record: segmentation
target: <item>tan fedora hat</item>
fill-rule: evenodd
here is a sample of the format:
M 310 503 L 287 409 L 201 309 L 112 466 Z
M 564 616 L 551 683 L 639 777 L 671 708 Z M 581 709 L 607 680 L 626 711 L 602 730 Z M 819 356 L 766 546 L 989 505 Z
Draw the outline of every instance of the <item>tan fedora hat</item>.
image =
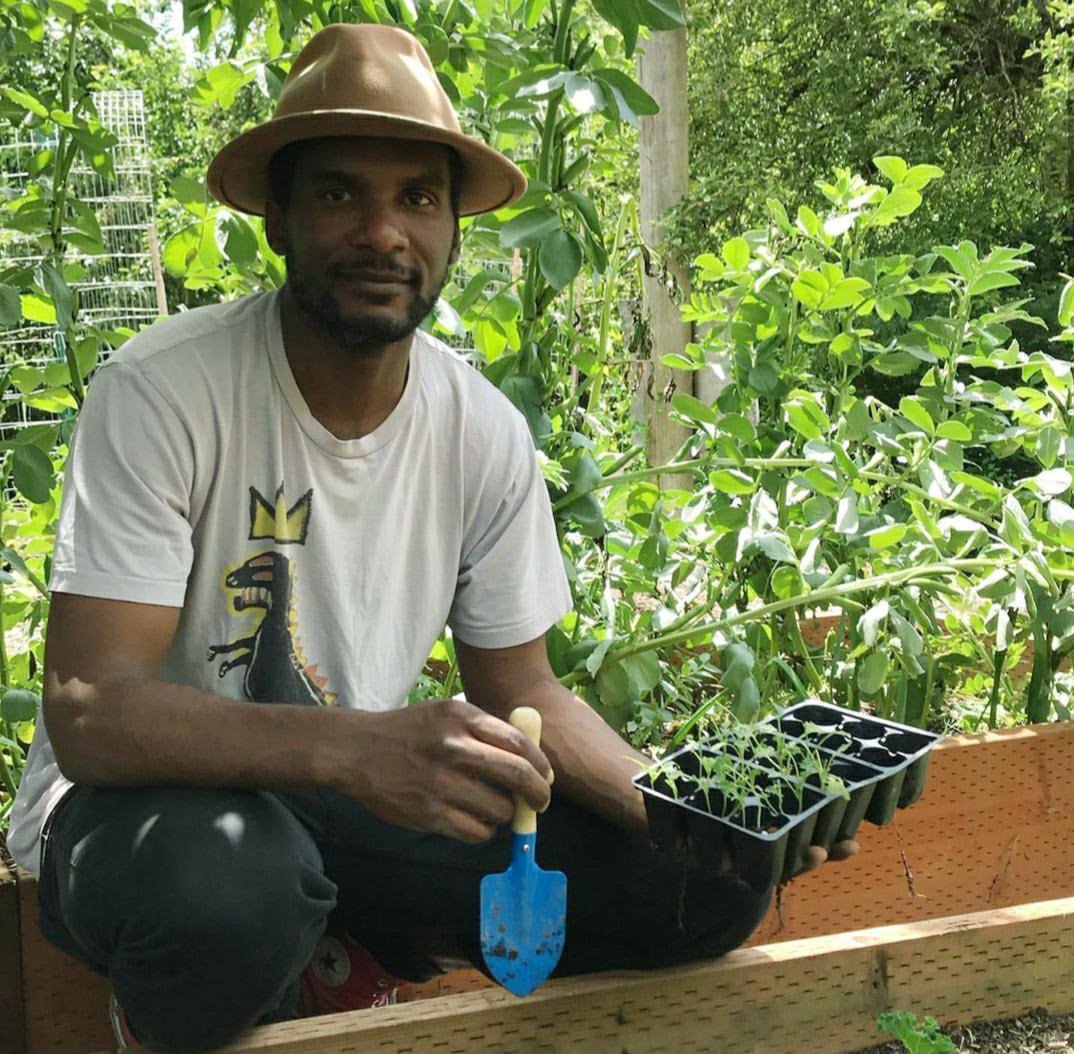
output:
M 273 119 L 238 136 L 221 149 L 208 168 L 208 190 L 222 203 L 247 213 L 263 214 L 269 192 L 268 167 L 272 155 L 291 142 L 320 137 L 363 136 L 425 140 L 450 145 L 463 162 L 459 211 L 462 216 L 490 211 L 516 200 L 525 191 L 526 179 L 513 163 L 480 140 L 463 134 L 456 114 L 421 43 L 412 34 L 392 26 L 369 24 L 332 24 L 315 34 L 296 58 L 281 90 Z

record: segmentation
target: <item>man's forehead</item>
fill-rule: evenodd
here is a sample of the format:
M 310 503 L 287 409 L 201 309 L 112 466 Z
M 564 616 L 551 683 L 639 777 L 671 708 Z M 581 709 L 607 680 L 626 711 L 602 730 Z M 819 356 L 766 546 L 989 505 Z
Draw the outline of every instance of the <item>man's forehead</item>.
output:
M 446 182 L 450 175 L 450 148 L 443 144 L 419 140 L 353 136 L 321 139 L 310 141 L 301 152 L 295 168 L 307 175 L 316 175 L 321 172 L 360 171 L 366 168 L 393 168 L 402 172 L 442 177 Z

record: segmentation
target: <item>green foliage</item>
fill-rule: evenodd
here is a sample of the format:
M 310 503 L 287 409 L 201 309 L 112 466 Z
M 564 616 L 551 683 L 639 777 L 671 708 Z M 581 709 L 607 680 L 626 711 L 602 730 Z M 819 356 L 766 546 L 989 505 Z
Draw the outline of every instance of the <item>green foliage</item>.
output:
M 956 1048 L 953 1042 L 941 1032 L 937 1021 L 931 1017 L 924 1018 L 920 1023 L 912 1013 L 896 1011 L 882 1013 L 877 1020 L 880 1030 L 898 1039 L 909 1054 L 955 1054 Z
M 737 231 L 763 222 L 766 197 L 800 200 L 836 165 L 872 175 L 870 159 L 895 147 L 905 156 L 928 157 L 950 174 L 930 196 L 930 204 L 898 226 L 898 249 L 918 253 L 937 242 L 975 241 L 979 245 L 1033 243 L 1041 276 L 1050 276 L 1070 258 L 1074 227 L 1071 192 L 1074 181 L 1070 146 L 1074 24 L 1069 4 L 1055 0 L 1005 0 L 1001 3 L 848 0 L 806 5 L 780 0 L 727 5 L 716 0 L 691 0 L 689 77 L 692 188 L 674 235 L 688 258 Z M 894 248 L 895 241 L 878 239 L 878 248 Z

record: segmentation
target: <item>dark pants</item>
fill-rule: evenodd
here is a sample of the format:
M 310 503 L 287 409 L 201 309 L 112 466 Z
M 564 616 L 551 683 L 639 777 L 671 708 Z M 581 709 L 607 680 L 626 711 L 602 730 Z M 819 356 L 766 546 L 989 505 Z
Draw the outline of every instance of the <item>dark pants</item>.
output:
M 484 873 L 505 871 L 510 857 L 510 829 L 480 847 L 401 829 L 378 820 L 353 800 L 330 792 L 291 794 L 167 787 L 134 789 L 77 787 L 63 800 L 47 834 L 40 878 L 41 928 L 54 943 L 109 977 L 129 1021 L 145 1042 L 163 1051 L 201 1051 L 223 1044 L 252 1024 L 293 1017 L 298 980 L 331 914 L 391 972 L 416 981 L 437 973 L 430 951 L 460 953 L 482 969 L 479 939 L 479 882 Z M 539 821 L 538 860 L 542 868 L 565 871 L 569 883 L 566 943 L 557 976 L 624 968 L 646 969 L 721 955 L 744 941 L 761 919 L 770 898 L 733 879 L 682 867 L 653 852 L 646 838 L 632 836 L 558 797 Z

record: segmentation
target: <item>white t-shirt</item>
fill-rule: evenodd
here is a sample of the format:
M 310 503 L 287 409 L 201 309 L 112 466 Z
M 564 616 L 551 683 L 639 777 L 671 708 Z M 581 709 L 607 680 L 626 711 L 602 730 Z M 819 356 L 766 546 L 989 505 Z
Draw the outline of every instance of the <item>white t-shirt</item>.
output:
M 338 705 L 375 711 L 401 708 L 445 622 L 460 639 L 480 649 L 513 646 L 540 636 L 570 608 L 570 597 L 549 504 L 525 420 L 503 395 L 450 349 L 420 331 L 414 337 L 405 392 L 387 419 L 372 433 L 355 440 L 338 440 L 313 417 L 296 384 L 284 350 L 276 292 L 172 316 L 132 339 L 97 373 L 82 411 L 67 472 L 50 585 L 54 591 L 183 608 L 178 629 L 160 677 L 240 699 Z M 19 864 L 36 873 L 41 825 L 66 788 L 41 719 L 11 816 L 8 845 Z

